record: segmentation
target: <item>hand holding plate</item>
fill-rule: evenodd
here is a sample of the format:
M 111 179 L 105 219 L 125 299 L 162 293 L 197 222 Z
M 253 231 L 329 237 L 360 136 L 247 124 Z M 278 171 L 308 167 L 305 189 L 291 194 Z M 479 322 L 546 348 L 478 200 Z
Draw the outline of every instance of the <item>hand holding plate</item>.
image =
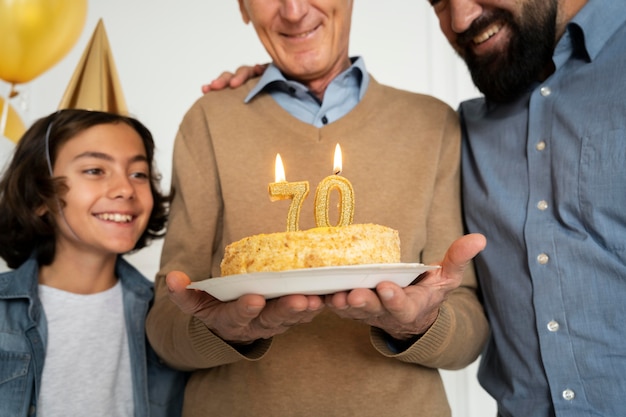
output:
M 465 270 L 472 260 L 486 245 L 485 236 L 478 234 L 470 234 L 462 237 L 453 242 L 441 263 L 441 268 L 425 272 L 417 283 L 404 288 L 388 281 L 379 283 L 375 290 L 359 289 L 326 296 L 326 304 L 341 317 L 358 320 L 383 330 L 395 339 L 406 340 L 426 332 L 436 319 L 441 305 L 449 293 L 460 286 Z
M 212 331 L 227 342 L 242 344 L 249 343 L 259 339 L 266 339 L 284 332 L 293 325 L 310 322 L 324 307 L 320 296 L 290 295 L 267 301 L 263 296 L 252 294 L 244 295 L 235 300 L 228 302 L 221 302 L 206 292 L 187 288 L 190 283 L 190 279 L 185 273 L 178 271 L 172 271 L 167 276 L 166 280 L 170 294 L 170 298 L 184 313 L 192 315 L 199 319 Z

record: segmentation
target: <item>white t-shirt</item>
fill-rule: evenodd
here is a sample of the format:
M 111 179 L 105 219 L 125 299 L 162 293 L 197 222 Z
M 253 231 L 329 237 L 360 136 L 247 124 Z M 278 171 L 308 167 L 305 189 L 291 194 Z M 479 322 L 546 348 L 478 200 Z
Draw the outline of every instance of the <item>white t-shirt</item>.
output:
M 38 400 L 38 415 L 44 417 L 59 417 L 89 415 L 94 416 L 129 417 L 133 415 L 134 408 L 129 349 L 125 321 L 121 285 L 119 281 L 113 288 L 100 293 L 85 295 L 72 293 L 39 284 L 39 294 L 46 316 L 48 328 L 48 340 L 42 378 L 41 390 Z

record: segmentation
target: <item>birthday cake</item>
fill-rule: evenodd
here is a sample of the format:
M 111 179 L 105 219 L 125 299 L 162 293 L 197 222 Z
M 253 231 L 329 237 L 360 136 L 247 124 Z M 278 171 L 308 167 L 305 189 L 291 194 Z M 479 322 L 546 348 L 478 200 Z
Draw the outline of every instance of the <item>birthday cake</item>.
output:
M 398 232 L 388 227 L 372 224 L 353 224 L 348 226 L 332 227 L 318 227 L 307 230 L 255 235 L 244 238 L 227 246 L 221 265 L 221 276 L 259 272 L 272 272 L 307 268 L 400 262 L 400 241 Z

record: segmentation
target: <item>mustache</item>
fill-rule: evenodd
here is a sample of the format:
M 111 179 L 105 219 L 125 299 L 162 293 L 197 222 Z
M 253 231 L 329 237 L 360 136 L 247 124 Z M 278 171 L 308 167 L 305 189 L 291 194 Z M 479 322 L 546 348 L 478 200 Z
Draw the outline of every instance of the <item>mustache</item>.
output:
M 474 38 L 482 33 L 495 22 L 499 22 L 510 25 L 514 24 L 514 19 L 510 12 L 502 10 L 497 10 L 484 13 L 473 21 L 467 30 L 457 35 L 456 42 L 457 46 L 465 50 L 473 45 L 474 45 Z

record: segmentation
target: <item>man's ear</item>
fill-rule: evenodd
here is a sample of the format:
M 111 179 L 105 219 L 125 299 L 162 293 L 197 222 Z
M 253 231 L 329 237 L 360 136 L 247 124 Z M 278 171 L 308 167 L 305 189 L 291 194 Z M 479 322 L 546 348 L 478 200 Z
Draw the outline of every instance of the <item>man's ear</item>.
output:
M 242 18 L 245 24 L 249 24 L 250 20 L 250 18 L 246 9 L 244 2 L 244 0 L 238 0 L 240 11 Z

